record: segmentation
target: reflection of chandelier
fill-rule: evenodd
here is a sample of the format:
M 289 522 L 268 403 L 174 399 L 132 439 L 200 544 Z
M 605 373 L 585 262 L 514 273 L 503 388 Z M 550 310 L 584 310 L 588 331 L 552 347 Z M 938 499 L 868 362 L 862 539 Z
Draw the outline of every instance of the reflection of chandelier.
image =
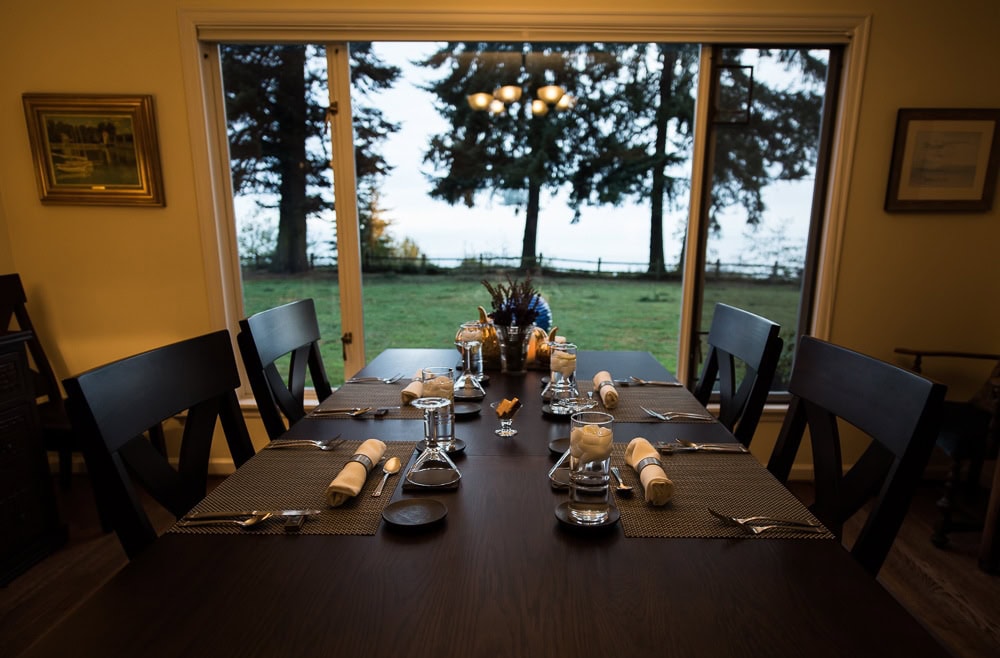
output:
M 471 108 L 478 111 L 487 110 L 492 114 L 502 114 L 506 112 L 507 106 L 520 100 L 522 93 L 522 88 L 514 85 L 505 85 L 496 89 L 492 94 L 481 92 L 472 94 L 466 97 Z M 558 111 L 570 109 L 575 105 L 576 99 L 568 93 L 559 85 L 548 85 L 538 88 L 536 98 L 531 101 L 531 111 L 533 116 L 543 116 L 549 112 L 550 107 Z
M 467 98 L 470 107 L 477 111 L 487 111 L 495 115 L 505 113 L 508 106 L 521 100 L 523 91 L 520 85 L 508 84 L 496 88 L 492 94 L 484 92 L 470 94 Z M 552 109 L 559 111 L 570 109 L 576 104 L 576 99 L 565 91 L 564 87 L 554 84 L 547 84 L 536 89 L 536 97 L 530 104 L 532 116 L 545 116 Z M 522 74 L 524 71 L 526 58 L 524 53 L 520 53 Z M 531 53 L 526 56 L 531 59 Z M 505 53 L 499 56 L 504 57 Z

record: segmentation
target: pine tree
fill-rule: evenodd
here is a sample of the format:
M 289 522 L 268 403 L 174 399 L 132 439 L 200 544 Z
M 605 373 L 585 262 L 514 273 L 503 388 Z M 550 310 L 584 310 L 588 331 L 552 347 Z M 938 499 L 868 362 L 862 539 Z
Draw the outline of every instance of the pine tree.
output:
M 279 220 L 276 250 L 269 262 L 273 272 L 294 273 L 308 270 L 306 218 L 333 209 L 330 161 L 326 131 L 326 90 L 325 57 L 321 46 L 267 44 L 263 45 L 225 45 L 221 47 L 233 185 L 236 193 L 262 195 L 258 203 L 267 208 L 267 198 L 276 197 Z M 354 106 L 355 158 L 359 189 L 373 189 L 390 168 L 378 151 L 379 144 L 399 127 L 387 121 L 367 97 L 391 86 L 400 75 L 399 67 L 387 66 L 373 54 L 370 43 L 352 43 L 350 47 L 352 86 L 357 96 Z M 366 207 L 366 200 L 359 198 L 359 207 Z

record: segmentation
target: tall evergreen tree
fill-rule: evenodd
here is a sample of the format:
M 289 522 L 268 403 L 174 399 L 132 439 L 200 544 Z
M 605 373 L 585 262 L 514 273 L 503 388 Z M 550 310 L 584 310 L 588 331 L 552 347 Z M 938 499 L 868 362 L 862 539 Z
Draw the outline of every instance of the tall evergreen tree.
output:
M 326 135 L 326 86 L 325 63 L 322 47 L 302 45 L 266 45 L 223 45 L 221 50 L 234 191 L 276 198 L 279 221 L 276 250 L 270 261 L 272 271 L 292 273 L 308 270 L 306 218 L 333 209 L 329 145 Z M 375 189 L 379 180 L 391 169 L 377 149 L 388 135 L 398 130 L 398 126 L 385 120 L 381 112 L 365 98 L 393 85 L 401 73 L 398 67 L 385 65 L 373 52 L 370 43 L 352 43 L 350 49 L 352 86 L 355 92 L 354 119 L 356 176 L 361 190 Z M 358 208 L 370 207 L 367 199 L 359 199 Z M 267 208 L 267 200 L 257 202 Z
M 442 47 L 419 64 L 444 71 L 443 77 L 425 87 L 440 99 L 437 109 L 451 124 L 454 129 L 432 137 L 424 160 L 433 166 L 430 195 L 453 204 L 461 202 L 473 208 L 479 193 L 523 192 L 525 199 L 525 223 L 520 267 L 526 271 L 536 266 L 538 225 L 542 189 L 557 192 L 576 172 L 585 153 L 592 153 L 597 146 L 594 140 L 602 133 L 597 128 L 606 112 L 588 96 L 578 96 L 573 110 L 559 111 L 552 107 L 542 116 L 533 115 L 531 104 L 541 86 L 557 84 L 575 94 L 575 90 L 599 84 L 599 76 L 609 72 L 603 67 L 586 67 L 582 61 L 588 58 L 588 47 L 583 44 L 453 42 Z M 523 89 L 522 97 L 499 113 L 472 109 L 466 98 L 475 91 L 491 92 L 505 84 Z
M 663 219 L 667 210 L 686 204 L 690 173 L 688 167 L 693 140 L 694 95 L 699 63 L 699 47 L 689 44 L 521 44 L 449 43 L 422 64 L 445 70 L 445 76 L 427 87 L 440 98 L 439 111 L 453 125 L 454 131 L 433 137 L 425 160 L 436 166 L 431 196 L 474 206 L 476 193 L 524 187 L 528 192 L 522 268 L 534 264 L 540 190 L 544 187 L 554 191 L 568 184 L 570 205 L 578 220 L 582 205 L 618 205 L 627 200 L 650 203 L 649 272 L 658 275 L 665 271 Z M 758 223 L 764 211 L 761 190 L 774 180 L 810 176 L 816 155 L 822 95 L 807 88 L 776 89 L 755 78 L 752 112 L 755 131 L 726 126 L 717 130 L 713 193 L 708 213 L 716 231 L 718 212 L 735 204 L 745 208 L 750 225 Z M 558 114 L 554 122 L 471 111 L 464 99 L 471 90 L 492 90 L 510 78 L 511 61 L 501 55 L 508 51 L 545 54 L 546 69 L 559 71 L 553 77 L 578 99 L 573 111 Z M 825 76 L 825 66 L 807 50 L 762 52 L 798 69 L 806 81 L 817 82 Z M 533 80 L 530 69 L 517 80 L 526 87 Z M 736 79 L 736 87 L 749 83 Z M 733 76 L 745 74 L 737 67 Z

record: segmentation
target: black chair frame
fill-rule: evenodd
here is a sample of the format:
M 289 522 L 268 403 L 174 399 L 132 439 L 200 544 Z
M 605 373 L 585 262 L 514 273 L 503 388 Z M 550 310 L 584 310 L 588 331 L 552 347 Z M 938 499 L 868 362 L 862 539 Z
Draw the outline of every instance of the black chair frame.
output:
M 872 500 L 868 516 L 850 551 L 866 570 L 876 575 L 889 552 L 932 451 L 946 387 L 888 363 L 805 335 L 799 344 L 789 390 L 793 397 L 767 467 L 777 479 L 786 483 L 806 429 L 810 432 L 815 482 L 815 501 L 810 508 L 829 529 L 842 538 L 843 524 Z M 844 420 L 874 439 L 848 472 L 844 472 L 838 419 Z
M 209 457 L 217 420 L 220 420 L 234 463 L 238 467 L 255 454 L 236 394 L 240 381 L 229 331 L 223 330 L 173 344 L 116 361 L 64 380 L 70 414 L 83 442 L 87 467 L 94 484 L 98 505 L 103 508 L 130 559 L 157 538 L 134 482 L 142 486 L 149 495 L 178 518 L 188 512 L 206 493 Z M 148 429 L 170 419 L 181 417 L 184 426 L 176 471 L 145 435 Z
M 266 431 L 271 440 L 278 438 L 287 430 L 286 419 L 289 426 L 305 417 L 304 399 L 307 368 L 317 397 L 321 401 L 333 393 L 321 356 L 319 342 L 321 338 L 313 299 L 304 299 L 260 312 L 240 321 L 240 331 L 237 340 L 245 369 Z M 284 380 L 275 362 L 290 353 L 288 380 Z
M 781 353 L 783 342 L 779 335 L 780 325 L 753 313 L 720 303 L 716 305 L 707 341 L 709 350 L 700 375 L 693 392 L 700 404 L 708 406 L 717 381 L 719 385 L 720 408 L 719 419 L 745 447 L 750 445 L 767 401 L 773 379 Z M 744 365 L 745 372 L 737 388 L 738 361 Z

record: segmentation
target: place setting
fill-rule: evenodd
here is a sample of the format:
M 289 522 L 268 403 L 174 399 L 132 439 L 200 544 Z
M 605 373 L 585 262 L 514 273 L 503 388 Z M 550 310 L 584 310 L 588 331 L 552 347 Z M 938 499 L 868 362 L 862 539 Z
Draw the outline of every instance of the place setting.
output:
M 382 516 L 400 480 L 399 473 L 414 453 L 415 442 L 384 442 L 378 439 L 352 440 L 337 438 L 327 441 L 334 449 L 325 450 L 307 441 L 273 442 L 220 484 L 186 515 L 170 528 L 171 533 L 219 534 L 273 534 L 290 533 L 324 535 L 372 535 L 377 532 Z M 270 447 L 284 442 L 281 450 Z

